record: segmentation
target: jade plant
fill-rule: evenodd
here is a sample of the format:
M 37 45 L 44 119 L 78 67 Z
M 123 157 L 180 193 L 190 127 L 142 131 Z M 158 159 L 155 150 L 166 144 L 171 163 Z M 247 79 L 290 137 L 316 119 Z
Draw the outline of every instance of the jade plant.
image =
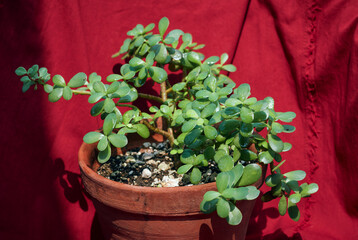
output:
M 177 29 L 167 32 L 169 21 L 165 16 L 158 23 L 158 35 L 153 32 L 155 24 L 151 23 L 145 27 L 139 24 L 127 33 L 129 37 L 124 42 L 119 51 L 111 57 L 123 56 L 127 63 L 120 67 L 120 73 L 107 75 L 105 83 L 97 73 L 92 73 L 88 76 L 82 72 L 76 74 L 67 83 L 61 75 L 53 75 L 52 85 L 48 83 L 51 77 L 46 68 L 35 65 L 26 70 L 23 66 L 15 70 L 23 83 L 22 91 L 26 92 L 31 86 L 44 88 L 50 102 L 56 102 L 62 98 L 69 100 L 75 95 L 87 95 L 89 104 L 93 104 L 90 114 L 94 116 L 100 116 L 103 121 L 102 132 L 95 131 L 87 133 L 83 139 L 85 143 L 97 143 L 99 163 L 104 163 L 110 159 L 112 147 L 122 148 L 128 144 L 127 133 L 136 133 L 145 139 L 154 133 L 160 134 L 170 141 L 172 155 L 179 174 L 188 174 L 192 184 L 198 184 L 203 176 L 201 170 L 210 163 L 215 163 L 220 171 L 216 179 L 217 191 L 209 191 L 204 195 L 200 208 L 204 213 L 210 213 L 216 210 L 218 215 L 232 225 L 241 223 L 242 215 L 236 205 L 236 201 L 257 199 L 260 192 L 253 184 L 258 181 L 266 169 L 265 165 L 269 165 L 269 173 L 264 182 L 272 189 L 263 195 L 262 200 L 267 201 L 279 198 L 278 209 L 281 216 L 287 213 L 293 220 L 298 221 L 300 214 L 297 205 L 301 198 L 308 197 L 319 189 L 317 184 L 297 183 L 305 178 L 306 172 L 299 170 L 283 173 L 280 168 L 285 163 L 280 154 L 289 151 L 293 145 L 282 141 L 278 135 L 282 133 L 291 133 L 295 131 L 295 127 L 289 124 L 296 116 L 294 112 L 275 112 L 274 101 L 270 96 L 262 100 L 251 97 L 250 86 L 244 82 L 238 86 L 228 77 L 228 73 L 236 71 L 236 66 L 227 63 L 228 54 L 206 58 L 198 50 L 205 46 L 193 42 L 192 35 Z M 138 98 L 148 99 L 158 103 L 149 108 L 150 112 L 146 112 L 133 105 Z M 148 80 L 160 85 L 160 92 L 157 96 L 143 93 Z M 182 78 L 173 82 L 166 72 L 178 72 Z M 165 122 L 166 128 L 159 128 L 156 121 L 159 117 Z M 129 107 L 130 110 L 123 112 L 120 107 Z

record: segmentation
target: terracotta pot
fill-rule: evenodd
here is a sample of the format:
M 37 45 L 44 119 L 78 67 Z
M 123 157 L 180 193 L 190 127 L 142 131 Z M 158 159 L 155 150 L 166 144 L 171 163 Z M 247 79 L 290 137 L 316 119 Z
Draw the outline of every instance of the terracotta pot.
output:
M 137 239 L 142 240 L 146 239 L 150 240 L 167 239 L 200 239 L 204 240 L 215 239 L 225 240 L 226 239 L 244 239 L 245 237 L 250 216 L 256 200 L 239 202 L 238 206 L 243 214 L 243 221 L 237 226 L 231 226 L 227 224 L 225 219 L 219 218 L 215 213 L 208 215 L 200 212 L 199 206 L 205 193 L 210 190 L 216 190 L 215 183 L 191 186 L 168 188 L 157 188 L 133 186 L 112 181 L 101 176 L 96 173 L 98 166 L 96 159 L 95 152 L 96 144 L 90 144 L 83 143 L 79 151 L 79 162 L 83 183 L 87 191 L 92 197 L 97 213 L 101 227 L 104 239 Z M 259 186 L 262 182 L 262 178 L 254 185 Z

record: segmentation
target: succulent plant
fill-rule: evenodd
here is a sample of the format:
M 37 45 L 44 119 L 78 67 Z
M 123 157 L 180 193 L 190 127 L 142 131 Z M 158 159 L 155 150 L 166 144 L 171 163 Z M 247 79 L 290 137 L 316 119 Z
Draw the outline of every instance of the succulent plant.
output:
M 61 75 L 52 76 L 53 86 L 47 82 L 52 78 L 46 68 L 35 65 L 26 70 L 23 66 L 16 69 L 15 73 L 22 78 L 24 93 L 33 85 L 36 89 L 41 85 L 47 93 L 49 101 L 55 102 L 63 98 L 68 101 L 75 95 L 88 95 L 88 102 L 93 105 L 90 114 L 94 116 L 100 116 L 103 121 L 103 132 L 88 132 L 83 139 L 86 143 L 98 143 L 98 161 L 103 164 L 110 159 L 112 146 L 120 148 L 128 144 L 127 133 L 136 133 L 146 139 L 154 132 L 162 135 L 169 140 L 179 174 L 189 174 L 192 184 L 198 184 L 202 176 L 201 169 L 211 162 L 217 165 L 220 171 L 216 179 L 217 191 L 209 191 L 204 195 L 200 208 L 204 213 L 210 213 L 216 210 L 219 216 L 226 219 L 229 224 L 238 225 L 243 217 L 235 202 L 242 200 L 251 200 L 257 198 L 260 192 L 253 184 L 262 177 L 262 166 L 269 165 L 270 173 L 264 181 L 272 189 L 263 195 L 262 200 L 266 202 L 279 197 L 278 211 L 282 215 L 288 214 L 296 222 L 300 216 L 297 204 L 303 197 L 307 197 L 319 190 L 317 184 L 297 183 L 305 178 L 305 172 L 300 170 L 282 173 L 280 168 L 284 162 L 279 154 L 291 150 L 292 144 L 282 141 L 278 135 L 282 133 L 291 133 L 295 131 L 295 127 L 289 124 L 296 116 L 294 112 L 275 112 L 274 107 L 274 100 L 270 97 L 261 100 L 251 97 L 250 85 L 244 83 L 237 86 L 226 74 L 237 70 L 233 64 L 227 64 L 228 54 L 206 58 L 198 50 L 205 46 L 194 42 L 191 34 L 178 29 L 167 32 L 169 21 L 165 16 L 158 24 L 159 34 L 153 34 L 154 23 L 145 26 L 139 24 L 127 33 L 128 37 L 114 57 L 121 55 L 128 61 L 120 69 L 120 74 L 111 74 L 106 77 L 107 83 L 102 82 L 102 77 L 93 72 L 88 76 L 81 72 L 72 77 L 67 83 Z M 151 106 L 148 113 L 131 104 L 139 98 L 143 98 L 158 102 L 160 106 Z M 161 85 L 159 96 L 146 94 L 140 91 L 149 80 Z M 181 81 L 175 83 L 168 76 L 167 71 L 181 73 Z M 160 129 L 156 124 L 157 118 L 162 118 L 168 128 Z M 122 113 L 119 107 L 128 107 L 132 109 Z

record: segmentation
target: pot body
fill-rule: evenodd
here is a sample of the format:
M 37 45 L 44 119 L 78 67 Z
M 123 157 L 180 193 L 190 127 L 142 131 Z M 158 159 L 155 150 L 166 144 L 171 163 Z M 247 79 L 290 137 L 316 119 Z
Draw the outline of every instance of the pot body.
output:
M 94 204 L 101 227 L 104 239 L 137 239 L 142 240 L 146 239 L 150 240 L 167 239 L 181 239 L 185 240 L 194 239 L 200 239 L 204 240 L 217 239 L 223 240 L 228 239 L 245 239 L 246 232 L 251 213 L 255 204 L 255 200 L 247 201 L 239 201 L 238 206 L 243 215 L 242 222 L 237 226 L 231 226 L 227 224 L 226 220 L 217 216 L 216 212 L 208 215 L 201 213 L 199 207 L 205 193 L 210 190 L 216 190 L 216 184 L 213 183 L 191 186 L 168 188 L 157 188 L 133 186 L 112 181 L 101 176 L 96 173 L 98 166 L 95 153 L 96 144 L 89 144 L 83 143 L 79 152 L 79 162 L 83 183 L 86 190 L 91 196 Z M 259 186 L 262 182 L 261 178 L 256 184 Z

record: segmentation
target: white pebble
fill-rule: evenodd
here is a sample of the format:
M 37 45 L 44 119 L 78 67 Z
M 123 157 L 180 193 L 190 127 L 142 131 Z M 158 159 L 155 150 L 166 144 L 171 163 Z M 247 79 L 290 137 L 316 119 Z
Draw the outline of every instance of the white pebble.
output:
M 151 171 L 149 169 L 145 168 L 142 172 L 142 178 L 150 178 L 152 175 Z

